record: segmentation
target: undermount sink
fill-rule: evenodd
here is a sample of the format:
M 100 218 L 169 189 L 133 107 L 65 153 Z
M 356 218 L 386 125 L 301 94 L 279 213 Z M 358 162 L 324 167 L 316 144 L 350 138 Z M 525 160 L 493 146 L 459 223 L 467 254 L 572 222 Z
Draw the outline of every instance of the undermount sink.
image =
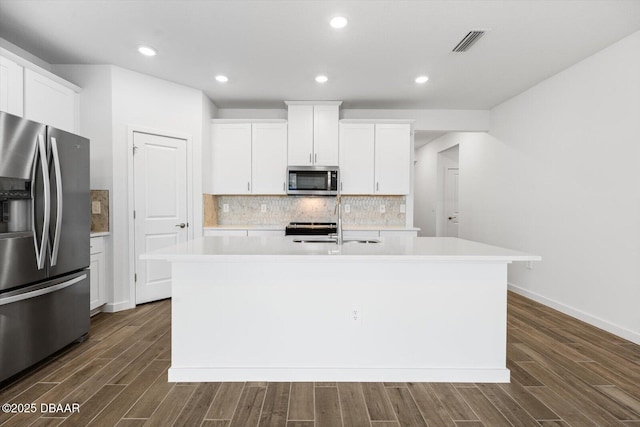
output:
M 335 239 L 294 239 L 293 242 L 298 243 L 337 243 Z M 343 244 L 352 243 L 368 244 L 379 243 L 379 240 L 343 240 Z

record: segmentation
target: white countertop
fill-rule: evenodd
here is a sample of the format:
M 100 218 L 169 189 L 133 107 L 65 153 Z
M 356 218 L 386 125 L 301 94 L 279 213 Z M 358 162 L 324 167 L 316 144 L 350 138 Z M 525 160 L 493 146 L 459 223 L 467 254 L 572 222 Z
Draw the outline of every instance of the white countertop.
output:
M 189 241 L 185 243 L 144 254 L 140 258 L 150 260 L 165 260 L 181 262 L 252 261 L 278 262 L 287 261 L 296 261 L 343 262 L 359 261 L 382 262 L 386 261 L 419 262 L 444 262 L 448 261 L 489 262 L 540 261 L 540 256 L 456 238 L 421 237 L 417 238 L 393 237 L 380 238 L 380 243 L 346 243 L 340 246 L 333 243 L 294 243 L 293 236 L 279 237 L 247 237 L 226 236 L 222 237 L 206 237 Z
M 99 237 L 107 236 L 110 235 L 110 232 L 106 231 L 108 232 L 91 232 L 90 234 L 90 238 Z

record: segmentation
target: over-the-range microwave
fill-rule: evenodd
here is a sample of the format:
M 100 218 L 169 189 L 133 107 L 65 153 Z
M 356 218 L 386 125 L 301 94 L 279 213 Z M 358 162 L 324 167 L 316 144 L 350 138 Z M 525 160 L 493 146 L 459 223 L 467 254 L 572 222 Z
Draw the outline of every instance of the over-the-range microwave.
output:
M 287 194 L 292 195 L 304 195 L 323 196 L 338 195 L 339 169 L 337 166 L 289 166 L 287 169 L 287 177 L 288 187 Z

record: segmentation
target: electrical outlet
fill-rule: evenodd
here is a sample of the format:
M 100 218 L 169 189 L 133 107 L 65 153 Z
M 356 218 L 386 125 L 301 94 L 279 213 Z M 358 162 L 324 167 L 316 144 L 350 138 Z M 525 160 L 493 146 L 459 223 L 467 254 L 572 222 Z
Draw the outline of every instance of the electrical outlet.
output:
M 344 207 L 344 212 L 346 213 L 350 213 L 350 206 L 349 204 L 345 204 Z
M 261 204 L 261 213 L 266 213 L 267 211 L 267 205 L 265 204 Z
M 386 211 L 386 207 L 383 203 L 382 206 L 381 204 L 379 208 L 380 212 L 381 213 L 385 213 Z
M 229 205 L 227 204 L 223 204 L 223 211 L 224 213 L 228 213 L 229 211 Z
M 92 215 L 93 214 L 100 214 L 101 212 L 101 205 L 100 201 L 92 201 L 91 206 Z
M 406 213 L 406 205 L 404 204 L 400 204 L 399 211 L 400 209 L 400 213 Z
M 531 261 L 526 261 L 526 264 L 525 265 L 527 269 L 532 270 L 533 268 L 533 262 Z

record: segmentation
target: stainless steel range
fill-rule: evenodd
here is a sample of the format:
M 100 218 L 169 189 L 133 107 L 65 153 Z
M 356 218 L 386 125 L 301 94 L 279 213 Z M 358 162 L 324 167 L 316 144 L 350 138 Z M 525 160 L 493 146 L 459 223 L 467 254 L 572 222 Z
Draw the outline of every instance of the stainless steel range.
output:
M 332 222 L 292 222 L 285 227 L 285 235 L 300 236 L 326 236 L 337 233 L 337 224 Z

